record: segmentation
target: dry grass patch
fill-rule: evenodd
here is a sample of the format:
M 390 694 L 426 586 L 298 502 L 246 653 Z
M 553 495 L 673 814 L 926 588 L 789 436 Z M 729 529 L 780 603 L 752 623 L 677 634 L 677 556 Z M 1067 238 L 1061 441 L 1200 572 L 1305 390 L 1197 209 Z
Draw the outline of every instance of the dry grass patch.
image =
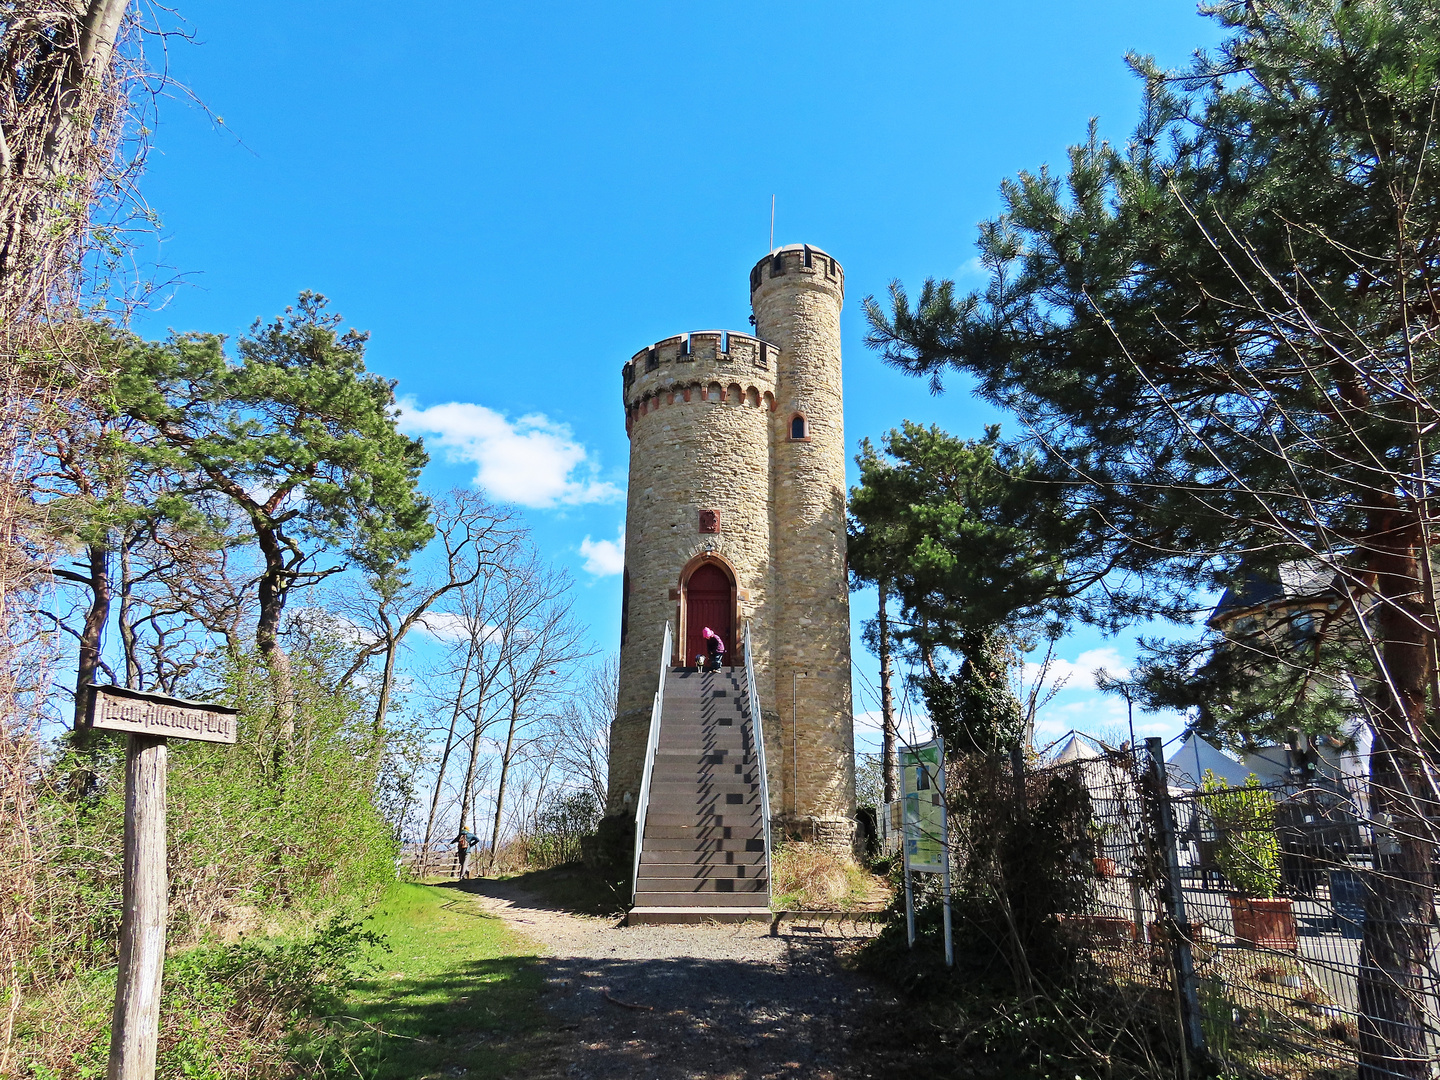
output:
M 772 907 L 778 910 L 845 911 L 876 910 L 884 907 L 890 898 L 890 887 L 886 881 L 859 866 L 851 856 L 811 843 L 792 841 L 778 846 L 772 856 Z

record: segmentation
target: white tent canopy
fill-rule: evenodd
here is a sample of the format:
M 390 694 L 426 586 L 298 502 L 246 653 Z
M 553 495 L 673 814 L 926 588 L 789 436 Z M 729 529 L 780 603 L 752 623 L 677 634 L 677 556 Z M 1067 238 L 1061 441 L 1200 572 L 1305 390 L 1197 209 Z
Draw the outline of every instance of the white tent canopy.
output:
M 1053 758 L 1053 764 L 1063 764 L 1075 761 L 1095 760 L 1103 755 L 1098 747 L 1105 745 L 1082 733 L 1072 731 L 1068 739 Z
M 1207 770 L 1232 787 L 1244 786 L 1251 771 L 1192 731 L 1188 733 L 1177 749 L 1167 760 L 1167 769 L 1171 783 L 1178 787 L 1192 790 L 1200 788 Z

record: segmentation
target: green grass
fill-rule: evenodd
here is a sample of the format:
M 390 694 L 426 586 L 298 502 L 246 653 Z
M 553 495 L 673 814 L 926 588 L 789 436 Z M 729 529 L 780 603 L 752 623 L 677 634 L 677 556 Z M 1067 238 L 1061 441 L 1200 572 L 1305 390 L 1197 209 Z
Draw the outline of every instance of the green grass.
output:
M 352 990 L 340 1021 L 358 1035 L 367 1060 L 356 1069 L 367 1077 L 415 1080 L 463 1075 L 469 1078 L 501 1077 L 515 1073 L 533 1051 L 542 1019 L 537 999 L 543 981 L 534 961 L 535 945 L 480 909 L 475 900 L 457 887 L 396 883 L 377 906 L 368 928 L 386 937 L 389 951 L 376 950 L 371 959 L 379 968 Z M 367 1028 L 376 1034 L 367 1041 L 362 1034 Z

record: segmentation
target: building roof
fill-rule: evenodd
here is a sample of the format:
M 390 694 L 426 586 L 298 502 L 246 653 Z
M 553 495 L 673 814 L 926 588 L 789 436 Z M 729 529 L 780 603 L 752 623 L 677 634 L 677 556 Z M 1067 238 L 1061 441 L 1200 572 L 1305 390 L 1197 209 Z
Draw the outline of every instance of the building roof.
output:
M 1212 626 L 1216 621 L 1239 612 L 1292 600 L 1316 599 L 1335 591 L 1337 572 L 1318 558 L 1282 563 L 1276 573 L 1246 572 L 1239 584 L 1228 587 L 1208 620 Z
M 1202 786 L 1206 771 L 1233 787 L 1244 786 L 1251 771 L 1191 730 L 1167 761 L 1167 770 L 1172 784 L 1179 788 L 1198 789 Z

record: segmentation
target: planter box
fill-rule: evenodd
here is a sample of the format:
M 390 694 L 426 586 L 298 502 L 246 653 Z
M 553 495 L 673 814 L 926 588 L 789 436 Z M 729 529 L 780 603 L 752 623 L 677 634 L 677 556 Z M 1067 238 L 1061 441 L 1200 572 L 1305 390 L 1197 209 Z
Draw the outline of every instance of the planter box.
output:
M 1229 900 L 1233 918 L 1235 937 L 1238 943 L 1276 950 L 1294 952 L 1298 951 L 1298 942 L 1292 902 L 1289 898 L 1259 899 L 1231 896 Z
M 1103 879 L 1113 878 L 1117 876 L 1118 870 L 1115 860 L 1105 857 L 1095 857 L 1092 861 L 1093 866 L 1097 876 Z

